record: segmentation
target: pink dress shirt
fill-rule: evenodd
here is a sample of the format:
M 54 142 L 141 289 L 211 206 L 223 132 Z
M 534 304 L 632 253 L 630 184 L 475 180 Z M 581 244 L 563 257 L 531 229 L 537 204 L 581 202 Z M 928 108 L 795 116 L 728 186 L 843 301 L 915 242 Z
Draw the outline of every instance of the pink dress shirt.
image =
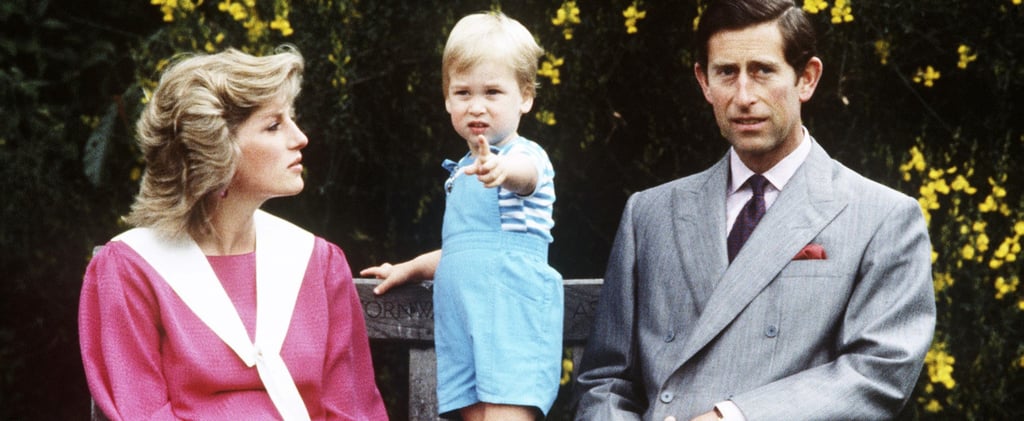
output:
M 112 421 L 192 419 L 208 420 L 281 419 L 254 367 L 249 367 L 185 305 L 170 286 L 132 249 L 120 241 L 112 241 L 94 257 L 87 270 L 80 299 L 79 328 L 82 355 L 89 389 L 98 406 Z M 387 420 L 387 416 L 375 381 L 362 310 L 344 253 L 335 245 L 317 237 L 281 353 L 312 420 Z M 207 258 L 232 301 L 252 340 L 256 321 L 255 253 Z

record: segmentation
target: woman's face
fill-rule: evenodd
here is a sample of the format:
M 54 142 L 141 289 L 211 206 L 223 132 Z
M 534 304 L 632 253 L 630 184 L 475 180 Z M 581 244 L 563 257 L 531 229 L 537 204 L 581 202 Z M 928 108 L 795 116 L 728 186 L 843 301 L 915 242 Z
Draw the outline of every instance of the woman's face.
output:
M 257 110 L 238 127 L 236 136 L 241 152 L 241 159 L 229 189 L 232 196 L 243 196 L 261 200 L 298 194 L 304 187 L 302 159 L 301 151 L 308 143 L 308 139 L 293 120 L 292 104 L 282 98 L 265 105 Z

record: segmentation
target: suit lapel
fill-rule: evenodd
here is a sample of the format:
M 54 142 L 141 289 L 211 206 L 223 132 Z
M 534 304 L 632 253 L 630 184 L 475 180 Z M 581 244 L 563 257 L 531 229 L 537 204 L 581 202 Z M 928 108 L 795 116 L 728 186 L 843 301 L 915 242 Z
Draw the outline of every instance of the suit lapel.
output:
M 813 143 L 811 152 L 759 224 L 735 260 L 722 271 L 715 272 L 714 268 L 727 264 L 724 216 L 714 218 L 701 229 L 699 222 L 695 228 L 707 242 L 699 246 L 708 248 L 710 255 L 697 259 L 698 267 L 687 265 L 684 273 L 698 273 L 709 276 L 695 280 L 709 285 L 703 287 L 713 289 L 704 307 L 714 311 L 700 311 L 700 317 L 682 342 L 678 362 L 679 368 L 697 353 L 724 329 L 746 308 L 792 259 L 794 255 L 813 239 L 847 204 L 834 195 L 832 180 L 832 160 L 817 143 Z M 713 174 L 710 181 L 722 188 L 707 187 L 703 193 L 705 209 L 700 216 L 692 216 L 695 220 L 706 219 L 708 210 L 724 214 L 725 188 L 727 164 L 722 175 Z
M 705 177 L 695 183 L 678 187 L 673 192 L 674 230 L 673 234 L 681 261 L 681 270 L 683 281 L 693 298 L 697 314 L 701 313 L 715 288 L 715 284 L 706 280 L 719 278 L 726 269 L 728 262 L 726 257 L 726 223 L 725 194 L 728 177 L 728 159 L 722 159 L 705 173 Z

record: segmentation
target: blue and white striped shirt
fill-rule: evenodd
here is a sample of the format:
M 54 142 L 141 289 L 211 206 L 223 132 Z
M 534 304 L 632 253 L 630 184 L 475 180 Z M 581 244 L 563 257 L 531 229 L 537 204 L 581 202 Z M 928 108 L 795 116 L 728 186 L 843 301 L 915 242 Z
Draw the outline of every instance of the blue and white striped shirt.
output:
M 547 153 L 538 144 L 523 137 L 518 137 L 496 152 L 501 155 L 520 154 L 526 155 L 535 165 L 538 172 L 536 188 L 531 194 L 523 196 L 500 187 L 498 189 L 498 196 L 502 231 L 525 232 L 539 236 L 549 242 L 554 241 L 550 231 L 554 227 L 553 212 L 553 205 L 555 201 L 554 170 Z M 459 176 L 462 172 L 450 161 L 446 161 L 445 167 L 452 171 L 453 178 Z M 472 163 L 472 158 L 469 154 L 460 161 Z M 450 186 L 451 179 L 445 184 Z

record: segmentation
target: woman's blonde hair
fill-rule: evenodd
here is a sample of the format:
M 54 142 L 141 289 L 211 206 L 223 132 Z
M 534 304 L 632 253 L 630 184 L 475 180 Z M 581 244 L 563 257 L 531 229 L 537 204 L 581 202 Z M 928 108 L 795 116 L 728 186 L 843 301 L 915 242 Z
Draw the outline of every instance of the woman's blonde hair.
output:
M 178 238 L 187 234 L 194 237 L 210 233 L 210 205 L 206 198 L 228 188 L 242 154 L 235 138 L 238 127 L 262 106 L 281 98 L 291 104 L 299 93 L 305 61 L 295 47 L 286 45 L 278 48 L 273 55 L 258 57 L 233 49 L 214 54 L 191 54 L 177 58 L 163 73 L 136 125 L 137 140 L 144 155 L 146 165 L 139 192 L 125 221 L 135 226 L 152 228 L 169 237 Z
M 443 54 L 442 63 L 442 87 L 447 98 L 451 75 L 464 72 L 486 61 L 492 60 L 507 64 L 512 68 L 520 88 L 524 96 L 535 97 L 538 60 L 544 52 L 532 35 L 522 24 L 500 12 L 483 12 L 465 16 L 457 22 L 450 32 Z

